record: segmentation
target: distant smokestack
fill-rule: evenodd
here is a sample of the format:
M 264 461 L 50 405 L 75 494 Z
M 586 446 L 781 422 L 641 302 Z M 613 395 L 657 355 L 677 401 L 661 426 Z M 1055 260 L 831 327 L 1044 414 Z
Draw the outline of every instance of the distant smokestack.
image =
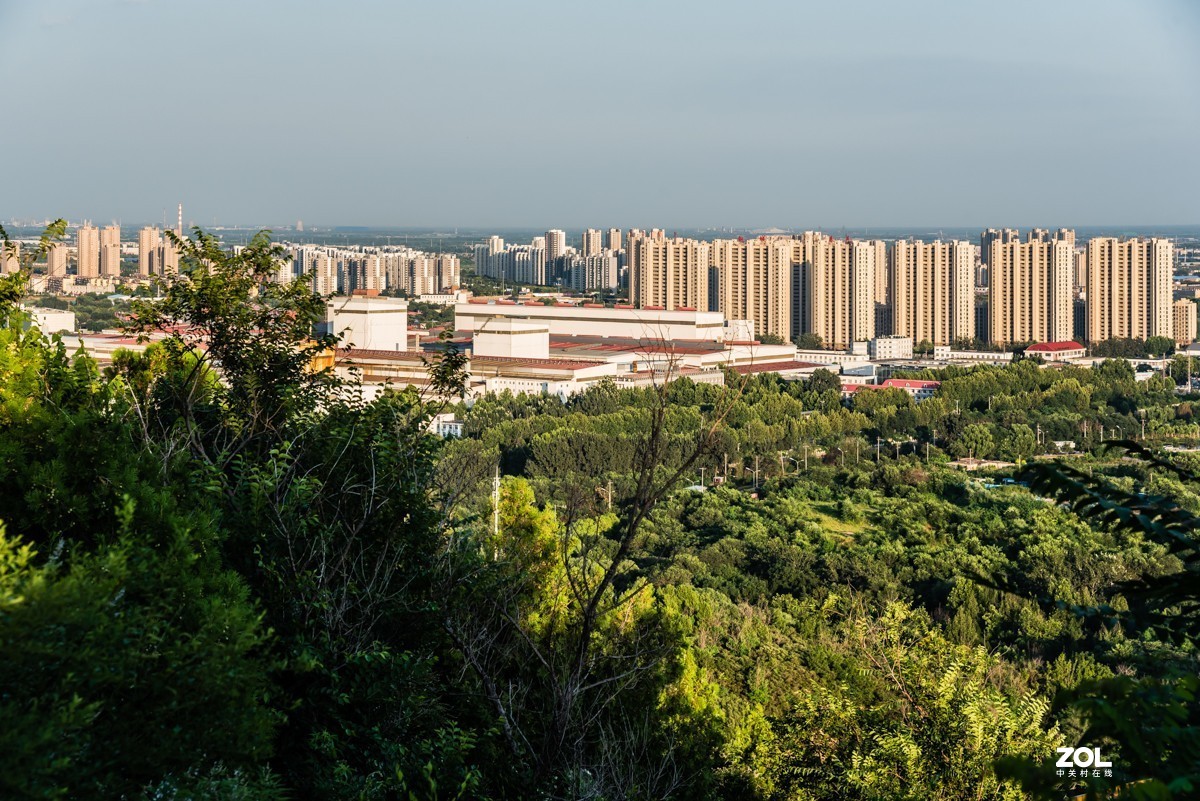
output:
M 177 229 L 176 233 L 181 237 L 183 232 L 183 226 L 182 203 L 179 203 L 178 208 L 178 214 Z

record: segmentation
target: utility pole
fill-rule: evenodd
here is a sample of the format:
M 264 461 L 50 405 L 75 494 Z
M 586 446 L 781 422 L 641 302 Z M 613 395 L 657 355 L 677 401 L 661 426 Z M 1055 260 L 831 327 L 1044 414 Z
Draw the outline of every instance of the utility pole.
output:
M 607 490 L 603 487 L 598 487 L 596 492 L 605 497 L 606 501 L 607 510 L 611 512 L 612 504 L 612 495 L 613 491 L 611 478 L 607 483 Z
M 499 514 L 500 490 L 500 479 L 499 468 L 497 465 L 493 485 L 493 536 L 498 538 Z
M 805 443 L 804 450 L 804 465 L 806 474 L 808 470 L 808 447 Z
M 701 478 L 700 485 L 705 487 L 704 478 L 706 468 L 701 466 L 699 469 Z
M 725 480 L 728 480 L 729 464 L 728 458 L 728 454 L 726 451 L 724 454 L 724 472 Z
M 881 437 L 877 436 L 876 449 L 876 462 L 879 463 L 881 456 L 880 452 L 881 444 Z
M 754 480 L 754 487 L 757 492 L 758 487 L 759 465 L 759 460 L 760 458 L 757 454 L 755 457 Z

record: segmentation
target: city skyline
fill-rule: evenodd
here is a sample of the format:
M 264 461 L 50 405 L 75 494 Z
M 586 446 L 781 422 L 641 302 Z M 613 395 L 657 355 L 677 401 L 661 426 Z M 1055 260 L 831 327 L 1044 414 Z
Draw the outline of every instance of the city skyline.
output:
M 3 136 L 9 154 L 0 217 L 89 217 L 102 205 L 124 224 L 155 223 L 181 199 L 201 226 L 304 220 L 326 225 L 517 228 L 550 218 L 571 229 L 592 225 L 804 228 L 1032 225 L 1187 225 L 1200 223 L 1200 155 L 1190 142 L 1200 123 L 1200 58 L 1188 44 L 1200 30 L 1200 11 L 1185 1 L 1007 4 L 1002 13 L 945 2 L 900 7 L 866 3 L 817 9 L 762 2 L 732 10 L 716 3 L 613 5 L 602 14 L 541 3 L 329 8 L 315 4 L 207 4 L 55 0 L 0 8 L 0 67 L 12 86 L 32 90 Z

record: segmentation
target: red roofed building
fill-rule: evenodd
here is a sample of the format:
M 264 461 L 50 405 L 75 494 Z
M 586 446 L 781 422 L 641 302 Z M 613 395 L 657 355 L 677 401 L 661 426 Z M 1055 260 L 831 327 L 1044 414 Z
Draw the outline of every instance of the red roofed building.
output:
M 940 386 L 940 382 L 927 380 L 903 379 L 888 379 L 883 382 L 882 387 L 902 389 L 912 395 L 915 400 L 920 401 L 932 397 Z
M 841 397 L 844 400 L 854 397 L 857 393 L 868 390 L 878 389 L 879 387 L 875 385 L 856 383 L 843 383 L 841 386 Z
M 1061 341 L 1059 342 L 1051 342 L 1039 343 L 1026 348 L 1025 355 L 1030 356 L 1040 356 L 1043 360 L 1051 362 L 1058 361 L 1065 361 L 1086 356 L 1086 348 L 1076 341 Z

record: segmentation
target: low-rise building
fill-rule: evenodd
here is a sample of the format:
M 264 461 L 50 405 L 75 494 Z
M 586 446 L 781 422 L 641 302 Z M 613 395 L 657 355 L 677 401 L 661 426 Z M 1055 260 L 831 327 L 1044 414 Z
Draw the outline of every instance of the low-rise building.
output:
M 1025 349 L 1025 356 L 1040 356 L 1044 361 L 1053 362 L 1068 361 L 1072 359 L 1083 358 L 1086 354 L 1086 348 L 1078 342 L 1072 341 L 1060 341 L 1056 342 L 1045 342 L 1032 345 Z
M 76 316 L 73 311 L 57 309 L 41 308 L 33 308 L 28 310 L 31 317 L 32 325 L 36 326 L 42 333 L 47 335 L 64 332 L 71 333 L 76 332 Z
M 900 389 L 908 393 L 917 401 L 921 401 L 933 397 L 940 385 L 940 381 L 911 379 L 893 379 L 886 379 L 880 386 L 884 388 L 891 388 Z
M 442 438 L 461 438 L 464 433 L 464 422 L 458 419 L 453 412 L 446 412 L 434 416 L 430 422 L 429 427 L 430 433 Z
M 878 336 L 869 342 L 868 352 L 871 359 L 876 360 L 892 360 L 911 359 L 913 355 L 913 341 L 911 337 L 897 335 Z
M 352 296 L 335 296 L 328 300 L 324 327 L 326 331 L 340 337 L 343 346 L 371 350 L 404 351 L 409 350 L 408 313 L 408 303 L 404 300 L 382 297 L 375 294 L 357 294 Z

